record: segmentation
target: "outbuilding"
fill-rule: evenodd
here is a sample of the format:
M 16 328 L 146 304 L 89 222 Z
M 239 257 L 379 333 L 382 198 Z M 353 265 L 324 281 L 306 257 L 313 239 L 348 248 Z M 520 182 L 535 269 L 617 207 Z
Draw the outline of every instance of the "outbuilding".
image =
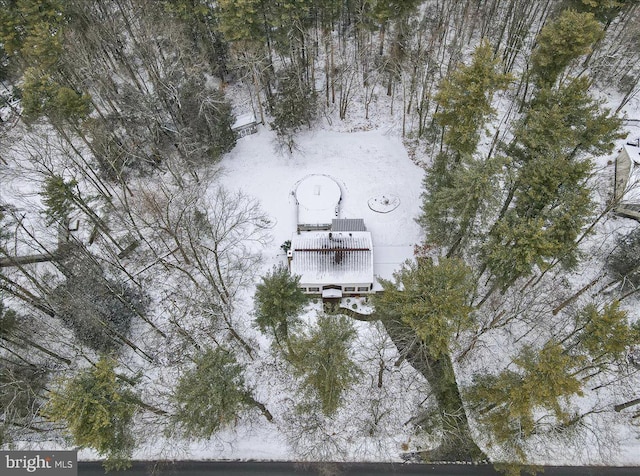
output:
M 624 145 L 615 160 L 614 201 L 614 212 L 619 215 L 626 217 L 635 219 L 640 221 L 640 140 L 635 143 L 628 143 Z
M 253 113 L 247 113 L 237 116 L 236 120 L 231 128 L 238 138 L 240 138 L 257 132 L 257 122 L 255 117 Z

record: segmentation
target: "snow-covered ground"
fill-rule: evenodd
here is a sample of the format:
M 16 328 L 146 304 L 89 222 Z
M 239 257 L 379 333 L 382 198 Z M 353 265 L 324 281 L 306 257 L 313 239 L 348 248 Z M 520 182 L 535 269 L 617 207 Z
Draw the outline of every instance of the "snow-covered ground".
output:
M 353 355 L 363 375 L 345 397 L 345 403 L 334 417 L 326 418 L 315 414 L 299 415 L 295 407 L 296 383 L 283 362 L 272 355 L 267 342 L 252 326 L 251 299 L 254 289 L 247 289 L 244 301 L 237 308 L 241 328 L 261 346 L 257 358 L 247 364 L 247 381 L 275 418 L 270 424 L 257 411 L 240 419 L 234 428 L 222 431 L 206 442 L 187 442 L 162 434 L 161 425 L 150 425 L 133 457 L 137 459 L 177 458 L 185 459 L 346 460 L 398 461 L 401 453 L 428 448 L 430 442 L 425 434 L 416 434 L 410 422 L 427 404 L 430 389 L 423 377 L 406 363 L 396 367 L 397 351 L 384 330 L 374 323 L 353 322 L 358 332 Z M 263 262 L 256 275 L 262 275 L 275 264 L 287 262 L 281 246 L 296 231 L 296 213 L 293 192 L 300 181 L 312 174 L 329 174 L 341 187 L 340 218 L 363 218 L 373 238 L 375 274 L 388 279 L 401 262 L 412 256 L 413 246 L 422 240 L 421 230 L 414 220 L 419 214 L 424 171 L 411 160 L 392 118 L 386 118 L 377 129 L 346 132 L 348 125 L 340 124 L 341 131 L 322 125 L 296 135 L 293 153 L 281 148 L 269 126 L 258 126 L 258 133 L 240 138 L 236 147 L 221 161 L 219 183 L 230 190 L 240 190 L 259 201 L 261 208 L 272 218 L 271 243 L 262 250 Z M 567 439 L 565 445 L 542 440 L 531 443 L 532 462 L 554 464 L 640 464 L 640 443 L 637 432 L 629 424 L 629 415 L 613 414 L 607 401 L 608 414 L 590 420 L 591 427 L 582 439 Z M 11 187 L 3 185 L 0 198 L 26 208 L 31 206 L 21 193 L 29 182 L 17 173 L 11 177 Z M 603 235 L 631 229 L 638 225 L 630 219 L 606 220 L 599 235 L 592 236 L 584 245 L 599 246 Z M 492 365 L 506 357 L 503 338 L 499 335 L 487 340 L 482 355 L 494 358 Z M 602 198 L 606 197 L 613 155 L 596 159 L 598 172 L 604 178 L 601 184 Z M 370 204 L 379 201 L 380 197 L 393 197 L 395 207 L 384 214 L 373 210 Z M 160 369 L 154 385 L 170 387 L 176 374 Z M 381 358 L 386 363 L 383 388 L 376 385 Z M 584 410 L 599 404 L 592 396 L 575 404 Z M 33 179 L 28 197 L 37 202 L 40 183 Z M 637 100 L 624 111 L 627 117 L 639 118 Z M 312 323 L 319 311 L 318 303 L 307 310 L 304 318 Z M 577 287 L 593 278 L 587 269 L 584 275 L 573 275 Z M 484 363 L 479 360 L 460 369 L 469 376 Z M 80 459 L 98 458 L 94 451 L 81 450 Z M 629 127 L 630 139 L 636 138 L 640 131 L 633 122 Z M 631 398 L 627 393 L 620 393 L 618 401 Z M 148 382 L 157 376 L 151 371 Z
M 372 235 L 374 250 L 374 273 L 388 279 L 399 264 L 413 256 L 413 245 L 421 242 L 421 229 L 413 219 L 419 215 L 421 184 L 424 171 L 410 160 L 401 139 L 382 130 L 346 133 L 320 129 L 298 134 L 295 139 L 296 147 L 291 155 L 278 147 L 275 134 L 266 127 L 260 125 L 258 134 L 243 137 L 222 162 L 222 183 L 229 189 L 239 189 L 259 200 L 264 210 L 274 219 L 275 225 L 273 230 L 274 246 L 265 251 L 266 269 L 286 256 L 279 247 L 295 232 L 297 223 L 294 192 L 298 182 L 312 174 L 327 174 L 340 185 L 342 192 L 340 218 L 362 218 Z M 370 208 L 369 201 L 383 195 L 397 197 L 401 203 L 389 213 L 379 213 Z
M 298 182 L 312 174 L 329 174 L 341 187 L 340 218 L 362 218 L 373 237 L 375 262 L 384 263 L 375 269 L 386 278 L 406 259 L 411 258 L 414 244 L 419 243 L 421 230 L 414 220 L 419 211 L 423 170 L 411 162 L 399 137 L 391 136 L 380 130 L 350 133 L 317 130 L 296 135 L 296 149 L 290 154 L 279 147 L 274 132 L 260 125 L 258 133 L 240 139 L 236 147 L 221 163 L 221 183 L 230 190 L 239 190 L 257 199 L 274 222 L 272 243 L 264 251 L 263 274 L 275 264 L 286 262 L 286 254 L 279 248 L 297 229 L 294 191 Z M 289 460 L 293 459 L 382 460 L 399 460 L 400 454 L 425 447 L 426 439 L 414 435 L 408 422 L 425 403 L 429 385 L 406 362 L 399 367 L 387 366 L 384 376 L 385 384 L 381 389 L 376 386 L 381 355 L 387 363 L 397 359 L 395 347 L 381 327 L 374 323 L 354 322 L 358 333 L 354 358 L 363 372 L 361 379 L 346 396 L 343 408 L 332 418 L 296 415 L 295 404 L 291 398 L 296 385 L 281 362 L 274 360 L 267 347 L 262 349 L 258 363 L 249 366 L 247 377 L 258 392 L 257 397 L 274 413 L 274 423 L 268 423 L 260 416 L 241 422 L 236 428 L 219 433 L 210 442 L 182 445 L 160 440 L 134 456 L 140 458 L 157 458 L 159 449 L 163 457 Z M 384 194 L 400 198 L 400 206 L 388 213 L 376 213 L 367 206 L 369 199 Z M 312 322 L 320 309 L 318 303 L 310 307 L 303 318 Z M 375 258 L 378 247 L 386 249 L 379 259 Z M 251 319 L 249 303 L 245 319 Z

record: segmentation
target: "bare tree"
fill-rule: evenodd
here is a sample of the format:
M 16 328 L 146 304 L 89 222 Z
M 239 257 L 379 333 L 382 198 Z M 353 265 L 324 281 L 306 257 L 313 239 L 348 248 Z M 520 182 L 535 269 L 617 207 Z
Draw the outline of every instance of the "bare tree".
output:
M 222 323 L 222 330 L 227 331 L 251 356 L 253 349 L 239 334 L 234 323 L 234 311 L 238 292 L 253 282 L 259 259 L 258 249 L 268 241 L 271 221 L 261 210 L 257 202 L 240 192 L 234 193 L 214 185 L 209 189 L 202 183 L 190 183 L 178 188 L 158 180 L 155 187 L 138 190 L 131 201 L 130 226 L 138 231 L 144 242 L 144 251 L 150 260 L 141 272 L 147 275 L 153 274 L 158 267 L 178 279 L 181 284 L 174 294 L 191 300 L 200 315 L 208 320 L 215 330 Z

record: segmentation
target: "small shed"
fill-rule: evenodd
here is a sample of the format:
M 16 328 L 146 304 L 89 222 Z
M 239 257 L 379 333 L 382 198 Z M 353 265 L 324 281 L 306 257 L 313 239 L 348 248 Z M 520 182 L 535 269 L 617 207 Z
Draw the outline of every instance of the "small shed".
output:
M 291 274 L 300 276 L 300 286 L 304 293 L 309 294 L 320 295 L 324 298 L 338 298 L 347 295 L 367 294 L 373 292 L 374 277 L 373 270 L 373 248 L 371 234 L 365 231 L 342 232 L 326 231 L 316 231 L 298 234 L 294 234 L 289 252 L 289 263 Z
M 253 113 L 247 113 L 237 116 L 236 120 L 231 128 L 234 133 L 240 138 L 257 132 L 257 122 L 255 117 Z
M 297 216 L 297 231 L 330 230 L 334 219 L 339 215 L 339 205 L 341 200 L 342 194 L 340 187 L 337 182 L 327 175 L 315 174 L 304 178 L 298 184 L 294 193 L 296 202 Z
M 614 212 L 621 216 L 635 219 L 640 221 L 640 141 L 625 144 L 616 158 L 615 163 L 614 196 Z

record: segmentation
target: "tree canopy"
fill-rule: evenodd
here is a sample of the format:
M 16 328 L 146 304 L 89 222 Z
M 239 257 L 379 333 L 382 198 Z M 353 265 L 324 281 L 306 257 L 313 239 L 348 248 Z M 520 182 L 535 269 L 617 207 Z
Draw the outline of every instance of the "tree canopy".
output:
M 132 421 L 138 407 L 137 397 L 124 381 L 119 379 L 115 371 L 116 362 L 108 358 L 101 358 L 94 367 L 84 370 L 72 377 L 61 379 L 57 389 L 51 391 L 49 399 L 42 412 L 51 421 L 64 422 L 76 445 L 94 448 L 100 455 L 105 456 L 107 469 L 121 469 L 129 466 L 129 460 L 136 443 L 132 429 Z

